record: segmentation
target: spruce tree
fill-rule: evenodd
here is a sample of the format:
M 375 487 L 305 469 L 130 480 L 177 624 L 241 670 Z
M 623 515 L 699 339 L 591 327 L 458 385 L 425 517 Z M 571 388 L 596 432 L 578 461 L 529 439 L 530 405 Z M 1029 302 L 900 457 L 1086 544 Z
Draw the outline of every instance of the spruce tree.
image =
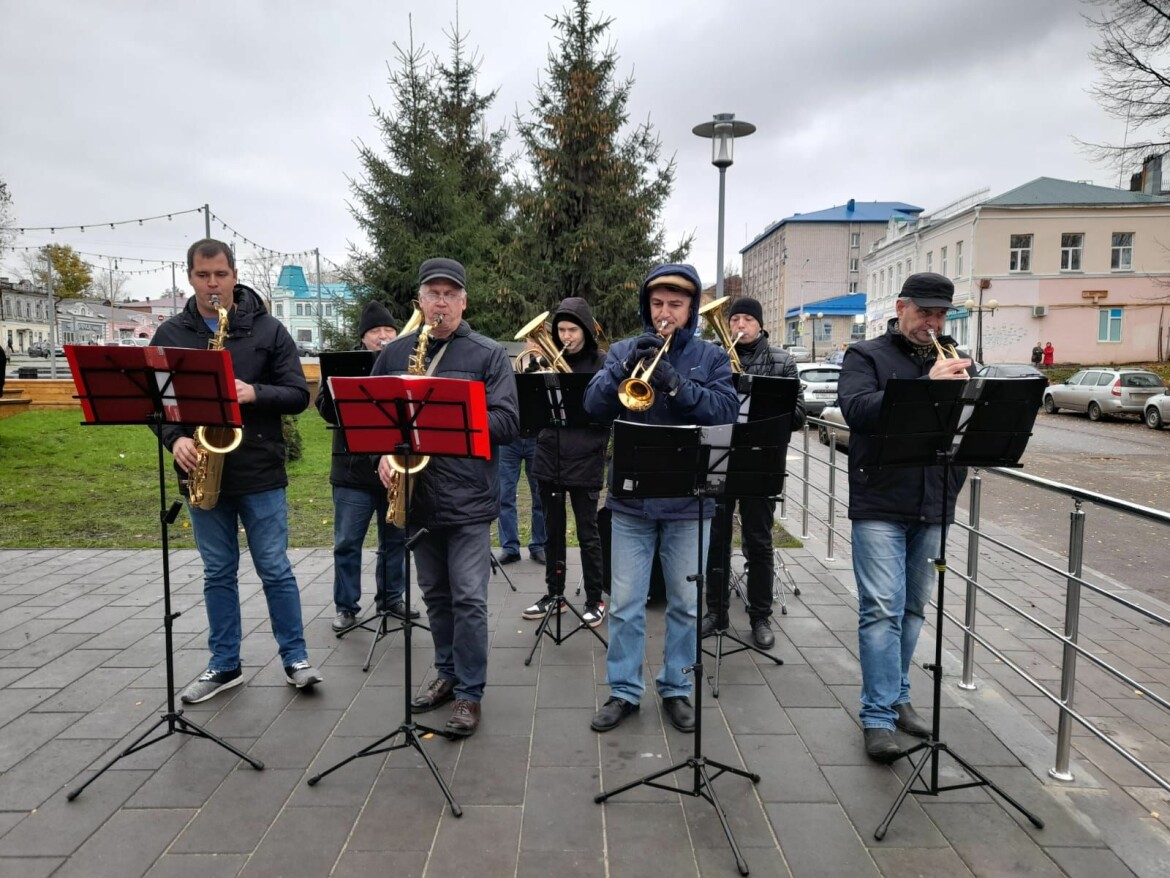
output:
M 618 58 L 613 48 L 602 45 L 613 19 L 594 19 L 588 0 L 576 0 L 572 9 L 551 19 L 558 44 L 549 54 L 546 80 L 538 84 L 529 119 L 516 118 L 532 174 L 518 197 L 520 237 L 510 252 L 509 268 L 514 276 L 523 279 L 528 295 L 541 297 L 540 307 L 553 307 L 563 296 L 585 297 L 612 339 L 640 330 L 636 290 L 654 262 L 680 260 L 689 249 L 689 238 L 667 254 L 659 215 L 674 183 L 674 161 L 662 163 L 660 142 L 649 120 L 624 133 L 628 120 L 627 105 L 634 80 L 616 78 Z

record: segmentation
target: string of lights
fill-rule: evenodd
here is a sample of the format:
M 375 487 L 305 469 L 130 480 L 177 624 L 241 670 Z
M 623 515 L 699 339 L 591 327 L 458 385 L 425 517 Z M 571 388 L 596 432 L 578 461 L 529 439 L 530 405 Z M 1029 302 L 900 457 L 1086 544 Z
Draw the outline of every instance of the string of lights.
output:
M 201 206 L 196 208 L 171 212 L 154 216 L 108 222 L 33 227 L 29 226 L 17 226 L 3 227 L 8 231 L 17 231 L 21 234 L 33 231 L 48 231 L 54 234 L 58 231 L 67 231 L 76 230 L 84 233 L 87 228 L 91 229 L 108 227 L 112 229 L 118 226 L 133 225 L 141 226 L 147 222 L 166 220 L 171 221 L 173 217 L 196 213 L 202 213 L 205 209 Z
M 233 237 L 241 240 L 261 252 L 271 256 L 292 257 L 296 259 L 305 259 L 316 254 L 316 249 L 310 249 L 298 252 L 282 251 L 275 250 L 264 246 L 249 238 L 228 224 L 213 212 L 209 214 L 213 221 L 218 222 L 223 230 L 231 232 Z

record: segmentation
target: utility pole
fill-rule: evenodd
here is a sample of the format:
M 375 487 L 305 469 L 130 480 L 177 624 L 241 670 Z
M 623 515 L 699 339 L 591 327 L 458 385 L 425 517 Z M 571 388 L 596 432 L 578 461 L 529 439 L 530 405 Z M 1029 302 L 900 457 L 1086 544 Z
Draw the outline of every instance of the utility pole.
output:
M 178 294 L 176 282 L 176 263 L 172 262 L 171 264 L 172 282 L 171 294 L 172 302 L 172 316 L 176 315 L 178 310 L 177 303 L 177 296 Z
M 55 353 L 56 343 L 56 326 L 57 318 L 53 292 L 53 269 L 50 249 L 46 249 L 48 301 L 49 311 L 49 339 L 50 379 L 56 379 L 56 357 Z
M 115 330 L 114 311 L 114 266 L 113 259 L 109 257 L 108 259 L 109 293 L 109 315 L 110 343 L 117 341 Z
M 316 284 L 318 308 L 318 332 L 317 347 L 319 351 L 323 342 L 321 329 L 324 322 L 324 308 L 322 303 L 321 290 L 321 274 L 319 248 L 314 248 L 316 273 Z
M 205 238 L 211 239 L 211 225 L 209 204 L 205 203 L 203 210 L 205 217 Z

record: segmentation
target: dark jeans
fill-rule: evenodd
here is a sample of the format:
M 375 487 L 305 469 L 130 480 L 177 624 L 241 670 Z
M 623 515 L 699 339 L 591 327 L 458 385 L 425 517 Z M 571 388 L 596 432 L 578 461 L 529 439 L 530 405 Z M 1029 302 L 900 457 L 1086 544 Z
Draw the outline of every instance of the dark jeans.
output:
M 565 499 L 567 494 L 572 504 L 576 525 L 584 576 L 584 589 L 587 602 L 593 603 L 602 601 L 602 586 L 604 574 L 601 540 L 597 521 L 599 491 L 582 488 L 564 488 L 542 480 L 539 484 L 539 492 L 546 525 L 546 580 L 549 594 L 563 595 L 565 590 L 567 516 Z
M 362 551 L 371 518 L 375 518 L 378 538 L 377 559 L 375 570 L 375 605 L 380 611 L 403 599 L 405 568 L 405 536 L 403 530 L 385 521 L 388 503 L 385 489 L 369 490 L 333 485 L 334 518 L 334 602 L 337 609 L 360 614 Z
M 772 536 L 774 502 L 760 498 L 740 498 L 739 502 L 742 531 L 743 550 L 747 563 L 747 584 L 748 612 L 752 623 L 769 618 L 772 614 L 774 562 Z M 726 619 L 729 606 L 729 591 L 732 539 L 732 520 L 735 500 L 718 503 L 712 524 L 707 574 L 708 582 L 706 598 L 707 610 L 721 620 Z
M 455 680 L 455 698 L 481 702 L 486 679 L 488 642 L 487 590 L 491 571 L 490 562 L 491 544 L 490 521 L 465 526 L 432 529 L 415 544 L 414 555 L 420 591 L 425 602 L 435 651 L 434 665 L 440 679 Z

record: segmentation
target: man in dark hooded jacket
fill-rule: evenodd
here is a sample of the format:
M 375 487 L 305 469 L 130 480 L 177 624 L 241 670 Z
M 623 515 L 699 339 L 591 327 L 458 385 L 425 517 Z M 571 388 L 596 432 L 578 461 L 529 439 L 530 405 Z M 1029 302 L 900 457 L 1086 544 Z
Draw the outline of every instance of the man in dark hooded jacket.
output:
M 532 620 L 544 617 L 550 604 L 565 593 L 566 492 L 573 507 L 580 550 L 586 599 L 581 619 L 592 628 L 600 625 L 605 616 L 605 605 L 602 599 L 603 555 L 597 519 L 598 503 L 604 473 L 609 427 L 577 427 L 542 430 L 537 438 L 534 470 L 545 515 L 547 537 L 546 574 L 548 594 L 522 612 L 523 618 Z M 552 318 L 552 337 L 563 350 L 562 359 L 574 373 L 597 373 L 606 357 L 598 348 L 592 311 L 584 298 L 570 297 L 561 302 Z M 563 602 L 557 604 L 557 612 L 563 612 Z
M 187 254 L 188 276 L 195 293 L 182 311 L 162 324 L 151 341 L 152 346 L 207 349 L 219 326 L 217 304 L 228 311 L 228 331 L 224 347 L 230 354 L 243 421 L 243 440 L 238 449 L 224 456 L 219 502 L 210 510 L 188 507 L 195 538 L 204 566 L 204 591 L 211 657 L 207 670 L 183 690 L 181 698 L 184 703 L 199 703 L 243 682 L 240 655 L 242 628 L 238 579 L 240 526 L 242 522 L 256 571 L 261 579 L 272 626 L 288 684 L 305 689 L 322 681 L 322 675 L 309 664 L 304 637 L 299 589 L 288 558 L 287 481 L 281 416 L 303 412 L 309 404 L 309 392 L 293 340 L 283 325 L 268 313 L 261 298 L 249 287 L 237 283 L 234 255 L 227 243 L 207 238 L 192 245 Z M 186 476 L 194 471 L 198 457 L 190 426 L 163 426 L 162 440 L 173 455 L 182 493 L 187 495 Z
M 697 608 L 695 584 L 687 581 L 700 550 L 706 550 L 714 500 L 702 499 L 702 533 L 696 525 L 700 500 L 693 498 L 618 499 L 612 492 L 612 485 L 606 503 L 612 514 L 611 537 L 612 572 L 607 676 L 612 695 L 590 723 L 595 731 L 609 731 L 638 709 L 644 689 L 642 673 L 645 641 L 646 600 L 655 548 L 660 551 L 667 593 L 666 628 L 662 667 L 655 684 L 670 723 L 682 732 L 694 731 L 694 710 L 688 698 L 693 684 L 683 670 L 694 662 Z M 645 330 L 642 335 L 616 342 L 585 393 L 585 408 L 590 415 L 602 421 L 621 419 L 644 424 L 673 425 L 714 425 L 735 423 L 739 406 L 727 353 L 696 336 L 701 283 L 693 266 L 666 263 L 653 269 L 640 290 L 640 310 Z M 624 409 L 617 388 L 643 358 L 649 363 L 668 339 L 671 344 L 648 380 L 655 393 L 653 405 L 643 413 Z

